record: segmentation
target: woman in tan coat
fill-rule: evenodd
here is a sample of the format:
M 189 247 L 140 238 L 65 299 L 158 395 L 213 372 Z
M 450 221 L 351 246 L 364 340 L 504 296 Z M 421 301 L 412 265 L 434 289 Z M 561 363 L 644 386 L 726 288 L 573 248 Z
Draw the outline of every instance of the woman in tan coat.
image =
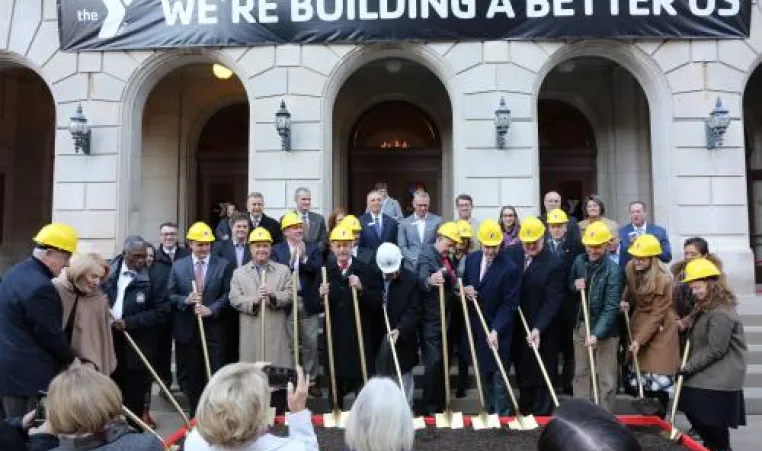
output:
M 250 233 L 249 239 L 252 261 L 234 271 L 232 278 L 229 297 L 231 306 L 240 312 L 240 361 L 245 362 L 267 361 L 273 366 L 294 367 L 293 358 L 286 329 L 287 319 L 292 302 L 292 281 L 290 268 L 270 260 L 272 238 L 266 229 L 259 227 Z M 261 324 L 262 302 L 265 302 L 265 332 L 264 355 L 262 355 L 262 343 Z M 262 284 L 262 271 L 266 274 L 265 279 L 266 285 Z
M 113 338 L 109 318 L 109 304 L 107 296 L 98 288 L 109 273 L 109 264 L 97 254 L 75 254 L 71 259 L 70 264 L 53 282 L 61 298 L 63 307 L 63 326 L 71 346 L 75 353 L 83 362 L 108 377 L 116 368 L 117 363 L 113 343 Z
M 679 349 L 677 317 L 672 307 L 672 278 L 658 262 L 662 251 L 659 241 L 654 235 L 645 234 L 637 238 L 628 251 L 634 258 L 626 265 L 626 274 L 627 284 L 623 295 L 624 307 L 634 304 L 631 326 L 632 342 L 628 349 L 638 361 L 644 391 L 650 397 L 656 398 L 661 406 L 659 414 L 663 417 L 666 413 L 670 390 L 679 364 Z M 638 385 L 637 378 L 633 377 L 630 383 L 635 390 Z

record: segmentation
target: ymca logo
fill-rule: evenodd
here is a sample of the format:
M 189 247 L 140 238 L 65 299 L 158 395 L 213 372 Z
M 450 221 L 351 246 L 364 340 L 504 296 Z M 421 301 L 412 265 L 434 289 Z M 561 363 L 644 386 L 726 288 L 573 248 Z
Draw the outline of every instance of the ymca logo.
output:
M 107 15 L 101 27 L 98 37 L 102 39 L 112 38 L 118 35 L 126 14 L 126 8 L 131 4 L 133 0 L 102 0 L 107 9 Z

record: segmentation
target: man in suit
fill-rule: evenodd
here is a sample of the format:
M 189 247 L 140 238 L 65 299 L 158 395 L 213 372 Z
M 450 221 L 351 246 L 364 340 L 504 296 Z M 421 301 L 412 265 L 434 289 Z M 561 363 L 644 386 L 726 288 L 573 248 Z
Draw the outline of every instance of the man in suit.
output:
M 204 222 L 198 222 L 190 227 L 187 235 L 192 253 L 189 257 L 176 261 L 171 272 L 168 287 L 169 297 L 173 312 L 173 333 L 175 339 L 179 382 L 189 402 L 191 417 L 195 414 L 196 408 L 207 378 L 200 337 L 197 315 L 202 316 L 209 353 L 210 366 L 213 373 L 224 365 L 226 354 L 226 334 L 225 310 L 229 308 L 229 292 L 232 273 L 232 264 L 223 258 L 210 254 L 211 244 L 214 240 L 213 230 Z
M 419 191 L 414 194 L 413 205 L 415 210 L 414 214 L 404 219 L 399 225 L 397 242 L 403 254 L 404 263 L 411 269 L 417 268 L 419 255 L 425 246 L 434 244 L 437 236 L 437 231 L 443 221 L 439 216 L 429 213 L 430 199 L 429 194 L 424 191 Z
M 659 241 L 662 249 L 662 253 L 658 258 L 663 262 L 669 264 L 672 258 L 671 249 L 666 230 L 658 225 L 647 223 L 647 209 L 646 204 L 642 201 L 634 201 L 629 204 L 629 208 L 631 223 L 620 228 L 619 233 L 619 264 L 623 269 L 631 257 L 627 251 L 630 245 L 640 236 L 644 234 L 650 234 L 655 236 Z
M 190 251 L 178 245 L 178 225 L 173 222 L 165 222 L 160 225 L 160 242 L 157 248 L 154 263 L 151 267 L 151 278 L 153 283 L 157 285 L 162 292 L 166 292 L 169 277 L 174 261 L 190 256 Z M 172 376 L 171 367 L 173 338 L 172 333 L 172 315 L 165 315 L 163 327 L 157 327 L 157 350 L 155 367 L 160 377 L 167 387 L 172 387 Z M 162 397 L 166 396 L 163 391 L 159 393 Z
M 320 325 L 319 308 L 310 310 L 310 306 L 319 306 L 317 291 L 322 264 L 322 254 L 316 243 L 304 243 L 303 220 L 296 214 L 291 212 L 284 215 L 281 221 L 281 227 L 285 240 L 273 246 L 271 259 L 276 262 L 288 266 L 292 273 L 298 274 L 297 284 L 299 331 L 299 341 L 302 353 L 301 363 L 304 370 L 310 377 L 309 395 L 315 397 L 322 397 L 318 382 L 318 338 Z M 290 311 L 287 323 L 287 331 L 291 346 L 293 347 L 293 311 Z
M 264 214 L 264 208 L 265 206 L 263 194 L 259 192 L 252 192 L 247 197 L 247 207 L 249 222 L 249 230 L 253 230 L 259 227 L 265 228 L 270 234 L 273 240 L 274 244 L 281 242 L 283 238 L 281 233 L 279 224 L 277 220 Z
M 358 245 L 369 249 L 375 252 L 382 243 L 389 243 L 396 244 L 398 236 L 398 223 L 394 218 L 382 212 L 382 196 L 378 191 L 374 190 L 368 194 L 367 199 L 368 211 L 359 218 L 360 223 L 365 225 L 361 231 Z
M 361 238 L 361 234 L 364 228 L 362 226 L 359 219 L 351 214 L 344 217 L 339 224 L 341 226 L 346 228 L 352 232 L 354 237 L 354 241 L 352 244 L 351 253 L 352 257 L 357 259 L 368 265 L 373 265 L 375 262 L 375 251 L 365 246 L 360 245 Z M 329 260 L 334 257 L 329 256 Z
M 458 219 L 465 221 L 471 226 L 472 230 L 478 230 L 479 226 L 479 221 L 473 217 L 473 198 L 468 194 L 460 194 L 455 198 L 455 203 Z M 474 242 L 474 249 L 478 249 L 478 237 Z
M 511 356 L 511 345 L 514 329 L 519 326 L 514 324 L 515 311 L 518 305 L 521 282 L 520 271 L 505 252 L 500 252 L 503 236 L 500 226 L 495 220 L 485 220 L 479 227 L 478 234 L 483 248 L 466 256 L 463 280 L 464 294 L 473 303 L 478 303 L 488 324 L 490 331 L 489 335 L 485 334 L 482 324 L 473 306 L 469 305 L 469 315 L 480 372 L 487 412 L 502 415 L 509 415 L 511 411 L 507 390 L 490 347 L 497 348 L 502 363 L 508 369 Z
M 541 215 L 539 219 L 544 223 L 547 224 L 547 217 L 550 212 L 555 209 L 561 209 L 562 199 L 560 194 L 555 191 L 550 191 L 545 194 L 543 203 L 545 210 L 545 214 Z M 567 227 L 567 239 L 581 242 L 581 234 L 577 220 L 572 216 L 568 216 Z
M 554 327 L 565 297 L 563 271 L 563 265 L 550 249 L 545 247 L 546 226 L 536 217 L 529 217 L 522 221 L 519 235 L 522 245 L 511 249 L 517 261 L 521 262 L 523 269 L 520 300 L 520 308 L 525 316 L 530 332 L 526 331 L 523 324 L 517 324 L 514 331 L 513 353 L 518 383 L 521 393 L 519 405 L 522 414 L 551 415 L 553 406 L 549 390 L 542 376 L 540 368 L 532 349 L 532 344 L 539 349 L 544 366 L 550 370 L 551 383 L 554 383 L 558 365 L 558 330 Z
M 450 257 L 450 251 L 460 240 L 457 225 L 453 222 L 444 223 L 437 231 L 434 243 L 423 246 L 417 264 L 418 281 L 421 288 L 422 319 L 421 330 L 421 352 L 425 368 L 423 383 L 424 387 L 423 404 L 424 414 L 432 415 L 445 409 L 444 400 L 443 345 L 442 334 L 447 332 L 448 324 L 441 324 L 440 287 L 444 286 L 445 308 L 445 317 L 447 317 L 455 297 L 456 271 Z
M 141 359 L 127 341 L 123 333 L 127 331 L 149 360 L 154 358 L 158 349 L 157 344 L 158 332 L 166 323 L 165 317 L 169 315 L 169 307 L 160 284 L 153 281 L 146 265 L 147 243 L 141 236 L 130 236 L 125 240 L 122 254 L 112 260 L 109 278 L 102 283 L 102 290 L 108 296 L 113 320 L 112 324 L 114 349 L 118 364 L 112 376 L 123 395 L 123 404 L 134 413 L 143 412 L 145 396 L 151 385 L 150 374 Z
M 236 213 L 229 219 L 232 226 L 231 233 L 231 239 L 215 242 L 212 248 L 214 254 L 232 263 L 232 269 L 240 268 L 249 262 L 252 258 L 249 246 L 247 242 L 249 234 L 249 219 L 246 214 Z M 225 310 L 224 314 L 227 334 L 226 341 L 226 354 L 225 363 L 233 363 L 239 361 L 240 321 L 238 313 L 233 308 Z
M 564 290 L 565 294 L 560 313 L 557 318 L 557 325 L 559 332 L 559 346 L 563 361 L 563 366 L 561 374 L 558 380 L 561 389 L 559 391 L 572 395 L 572 382 L 574 374 L 574 356 L 573 333 L 576 318 L 577 292 L 565 284 Z M 562 209 L 554 209 L 549 212 L 547 216 L 548 232 L 545 246 L 561 261 L 564 281 L 568 279 L 574 259 L 585 251 L 580 241 L 569 239 L 567 232 L 567 226 L 569 218 Z
M 311 205 L 311 193 L 309 189 L 305 187 L 300 187 L 295 190 L 294 198 L 296 205 L 295 213 L 302 219 L 304 232 L 304 241 L 307 243 L 312 243 L 316 244 L 322 253 L 326 250 L 328 243 L 328 238 L 325 218 L 318 213 L 310 211 Z
M 388 186 L 386 182 L 379 182 L 374 185 L 374 190 L 378 192 L 381 196 L 381 211 L 382 213 L 391 217 L 396 221 L 400 221 L 405 217 L 398 201 L 388 195 Z M 366 209 L 366 213 L 370 211 L 370 205 Z

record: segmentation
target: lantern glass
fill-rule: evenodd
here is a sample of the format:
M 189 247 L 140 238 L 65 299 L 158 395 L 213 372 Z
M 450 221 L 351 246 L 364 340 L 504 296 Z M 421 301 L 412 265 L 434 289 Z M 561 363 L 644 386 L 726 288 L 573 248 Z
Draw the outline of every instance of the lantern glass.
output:
M 75 136 L 79 136 L 86 135 L 89 131 L 89 126 L 87 122 L 87 118 L 83 114 L 81 106 L 79 106 L 76 111 L 74 115 L 70 118 L 71 120 L 69 127 L 70 133 Z

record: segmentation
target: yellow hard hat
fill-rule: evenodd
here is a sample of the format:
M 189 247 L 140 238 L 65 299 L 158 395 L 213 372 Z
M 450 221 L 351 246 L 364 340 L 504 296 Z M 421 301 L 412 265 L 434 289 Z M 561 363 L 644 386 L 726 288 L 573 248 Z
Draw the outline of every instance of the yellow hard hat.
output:
M 645 234 L 638 237 L 628 249 L 628 253 L 634 257 L 643 258 L 658 256 L 663 252 L 659 240 L 653 235 L 649 234 Z
M 458 226 L 455 222 L 450 221 L 441 225 L 438 230 L 436 234 L 443 236 L 452 240 L 456 243 L 460 243 L 461 239 Z
M 361 224 L 359 220 L 356 216 L 350 214 L 346 216 L 340 221 L 339 225 L 346 227 L 353 232 L 361 232 L 362 228 Z
M 214 233 L 210 227 L 205 223 L 200 221 L 193 224 L 189 229 L 186 238 L 191 241 L 194 241 L 204 243 L 210 243 L 215 241 Z
M 281 231 L 289 227 L 296 225 L 303 225 L 303 221 L 301 217 L 297 214 L 293 212 L 288 212 L 282 217 L 281 222 Z
M 41 228 L 32 240 L 39 245 L 53 248 L 70 253 L 74 253 L 77 247 L 78 239 L 76 231 L 70 226 L 60 223 L 51 223 Z
M 587 227 L 584 232 L 582 238 L 582 243 L 587 246 L 599 246 L 608 243 L 612 238 L 612 233 L 608 226 L 602 221 L 597 221 Z
M 544 224 L 536 217 L 529 217 L 520 222 L 519 238 L 522 242 L 529 243 L 538 241 L 544 237 L 546 229 Z
M 249 240 L 248 238 L 249 243 L 266 242 L 273 243 L 272 237 L 268 230 L 262 227 L 256 227 L 249 235 Z
M 334 228 L 331 232 L 330 237 L 330 241 L 354 241 L 355 239 L 353 232 L 349 228 L 344 225 L 340 224 Z
M 461 238 L 473 238 L 473 230 L 470 223 L 465 220 L 458 220 L 456 223 L 458 227 L 458 233 Z
M 478 231 L 478 238 L 482 245 L 490 247 L 500 245 L 503 240 L 503 235 L 502 230 L 497 222 L 492 219 L 487 219 L 480 224 Z
M 721 272 L 714 263 L 705 258 L 698 258 L 688 262 L 685 269 L 685 277 L 682 282 L 689 282 L 706 278 L 720 276 Z
M 554 209 L 548 213 L 547 218 L 547 223 L 550 225 L 558 225 L 568 223 L 569 220 L 567 214 L 561 209 Z

